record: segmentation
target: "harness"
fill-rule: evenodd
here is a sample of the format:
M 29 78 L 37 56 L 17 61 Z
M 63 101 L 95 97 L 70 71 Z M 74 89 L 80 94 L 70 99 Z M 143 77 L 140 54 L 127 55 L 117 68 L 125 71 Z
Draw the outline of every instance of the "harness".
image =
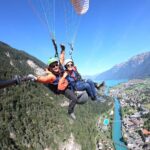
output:
M 74 70 L 70 73 L 69 74 L 67 77 L 67 79 L 69 83 L 69 88 L 72 90 L 76 90 L 76 82 L 81 81 L 82 80 L 81 75 L 76 71 Z
M 61 93 L 58 91 L 58 84 L 60 77 L 59 75 L 55 75 L 56 77 L 55 81 L 54 82 L 50 84 L 49 82 L 47 85 L 47 87 L 56 94 L 57 94 Z
M 58 84 L 60 77 L 59 75 L 54 75 L 56 76 L 56 80 L 51 84 L 55 85 L 59 85 Z

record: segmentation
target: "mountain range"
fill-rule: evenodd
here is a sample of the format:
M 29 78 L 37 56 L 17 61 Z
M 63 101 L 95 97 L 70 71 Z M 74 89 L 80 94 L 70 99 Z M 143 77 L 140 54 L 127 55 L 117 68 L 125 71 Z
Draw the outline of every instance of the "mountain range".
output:
M 127 61 L 120 64 L 116 65 L 110 69 L 102 73 L 97 75 L 95 78 L 97 80 L 112 80 L 125 79 L 129 79 L 140 78 L 149 77 L 150 75 L 150 52 L 144 52 L 146 53 L 139 54 L 131 58 Z

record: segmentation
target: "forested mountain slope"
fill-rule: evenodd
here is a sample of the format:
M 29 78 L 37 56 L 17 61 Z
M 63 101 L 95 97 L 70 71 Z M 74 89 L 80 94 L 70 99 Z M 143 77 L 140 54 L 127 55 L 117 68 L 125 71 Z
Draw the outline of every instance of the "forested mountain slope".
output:
M 90 101 L 83 105 L 78 105 L 75 110 L 77 120 L 73 121 L 67 114 L 67 106 L 64 105 L 69 101 L 61 95 L 56 95 L 51 92 L 47 87 L 42 84 L 33 82 L 25 82 L 20 85 L 13 86 L 6 88 L 0 90 L 0 149 L 5 150 L 58 150 L 69 149 L 68 146 L 73 146 L 75 150 L 95 150 L 96 142 L 95 140 L 98 133 L 97 131 L 96 124 L 99 115 L 105 112 L 106 113 L 113 105 L 113 104 L 110 98 L 103 104 Z M 14 75 L 26 75 L 30 73 L 35 74 L 42 74 L 43 72 L 42 68 L 46 65 L 37 59 L 22 51 L 19 51 L 0 41 L 0 80 L 9 79 Z M 106 138 L 111 138 L 110 136 Z

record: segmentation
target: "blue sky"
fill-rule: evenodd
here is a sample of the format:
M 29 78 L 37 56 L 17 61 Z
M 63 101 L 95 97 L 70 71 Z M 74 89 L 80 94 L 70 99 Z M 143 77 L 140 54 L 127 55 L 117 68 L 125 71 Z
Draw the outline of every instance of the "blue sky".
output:
M 62 43 L 67 44 L 66 31 L 71 31 L 69 35 L 73 35 L 73 31 L 77 29 L 77 34 L 76 39 L 74 44 L 74 48 L 73 57 L 76 64 L 80 73 L 84 75 L 93 75 L 105 71 L 109 69 L 116 64 L 121 63 L 127 60 L 131 57 L 135 55 L 143 52 L 150 51 L 150 0 L 90 0 L 90 8 L 86 14 L 81 16 L 76 16 L 74 12 L 72 17 L 71 12 L 72 6 L 67 4 L 67 0 L 57 0 L 55 3 L 55 16 L 50 14 L 49 24 L 54 26 L 55 36 L 58 44 Z M 23 50 L 41 60 L 45 63 L 47 63 L 48 58 L 54 56 L 54 49 L 50 39 L 49 33 L 47 28 L 35 12 L 38 12 L 40 16 L 42 14 L 39 9 L 40 5 L 33 3 L 33 5 L 37 11 L 34 11 L 30 2 L 35 0 L 0 0 L 0 40 L 7 43 L 16 49 Z M 65 20 L 64 14 L 68 17 L 73 20 L 70 21 Z M 69 47 L 67 46 L 66 52 L 67 54 L 66 58 L 69 58 L 68 52 Z M 65 14 L 64 11 L 64 7 L 70 7 Z M 51 2 L 54 0 L 50 0 Z M 79 23 L 79 27 L 77 27 Z

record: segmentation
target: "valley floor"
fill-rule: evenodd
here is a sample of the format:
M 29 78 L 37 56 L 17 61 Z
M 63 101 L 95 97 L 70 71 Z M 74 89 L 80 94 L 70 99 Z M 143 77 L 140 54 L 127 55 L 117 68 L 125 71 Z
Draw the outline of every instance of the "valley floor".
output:
M 134 80 L 131 80 L 125 83 L 120 84 L 117 86 L 110 89 L 110 95 L 114 97 L 117 97 L 120 101 L 121 106 L 122 124 L 123 137 L 127 145 L 128 149 L 141 150 L 145 150 L 150 149 L 150 91 L 150 79 L 138 79 Z

